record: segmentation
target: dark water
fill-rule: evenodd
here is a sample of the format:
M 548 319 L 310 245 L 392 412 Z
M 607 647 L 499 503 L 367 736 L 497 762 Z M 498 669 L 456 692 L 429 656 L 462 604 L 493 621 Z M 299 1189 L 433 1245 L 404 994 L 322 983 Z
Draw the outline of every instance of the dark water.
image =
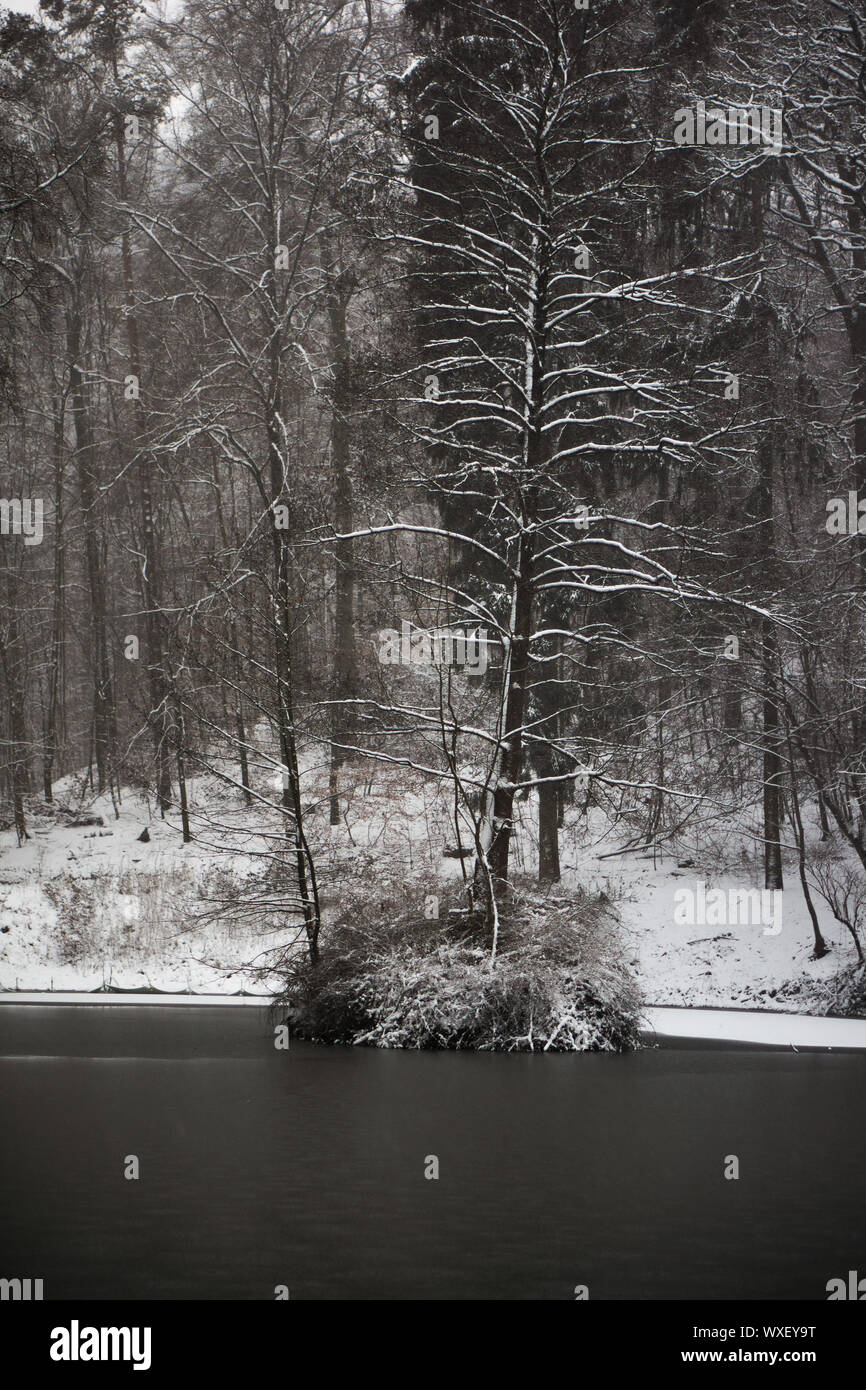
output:
M 287 1285 L 292 1299 L 570 1299 L 577 1284 L 587 1284 L 592 1299 L 825 1299 L 827 1279 L 866 1269 L 866 1056 L 657 1050 L 622 1056 L 526 1056 L 403 1053 L 297 1045 L 278 1053 L 266 1014 L 254 1008 L 0 1006 L 0 1277 L 44 1278 L 47 1298 L 273 1299 L 275 1285 Z M 723 1179 L 725 1155 L 740 1157 L 740 1180 Z M 123 1178 L 125 1155 L 140 1160 L 140 1180 Z M 439 1181 L 423 1177 L 428 1154 L 439 1159 Z

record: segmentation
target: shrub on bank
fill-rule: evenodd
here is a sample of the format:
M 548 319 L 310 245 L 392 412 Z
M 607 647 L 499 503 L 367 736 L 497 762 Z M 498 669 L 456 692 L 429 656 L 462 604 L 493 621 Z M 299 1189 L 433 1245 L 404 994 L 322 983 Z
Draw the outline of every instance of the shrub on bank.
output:
M 755 1007 L 768 1007 L 768 998 L 772 1000 L 772 1007 L 803 1015 L 866 1019 L 866 965 L 857 963 L 844 966 L 833 974 L 823 978 L 813 979 L 803 975 L 784 983 L 777 989 L 759 991 L 754 997 Z
M 387 922 L 370 914 L 364 903 L 352 903 L 323 935 L 320 961 L 314 969 L 305 964 L 293 975 L 282 998 L 296 1034 L 316 1041 L 414 1049 L 461 1049 L 521 1051 L 620 1051 L 638 1046 L 639 991 L 624 963 L 615 916 L 606 898 L 556 895 L 520 895 L 504 908 L 498 955 L 495 963 L 477 925 L 453 910 L 443 921 L 426 921 L 411 913 L 397 913 Z
M 859 963 L 844 968 L 825 985 L 823 1004 L 827 1014 L 831 1016 L 866 1019 L 866 967 Z

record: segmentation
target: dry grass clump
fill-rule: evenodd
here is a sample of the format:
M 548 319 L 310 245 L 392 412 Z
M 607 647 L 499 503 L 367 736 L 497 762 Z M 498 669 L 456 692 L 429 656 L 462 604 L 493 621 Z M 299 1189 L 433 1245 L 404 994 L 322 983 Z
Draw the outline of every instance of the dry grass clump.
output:
M 614 915 L 606 897 L 522 892 L 503 908 L 499 953 L 494 962 L 479 926 L 464 913 L 442 902 L 439 921 L 428 921 L 413 912 L 382 914 L 378 901 L 373 912 L 361 901 L 346 904 L 338 920 L 323 934 L 321 958 L 315 969 L 303 964 L 293 975 L 280 1002 L 287 1007 L 296 1034 L 318 1041 L 416 1049 L 461 1049 L 520 1051 L 620 1051 L 638 1046 L 639 992 L 623 961 Z

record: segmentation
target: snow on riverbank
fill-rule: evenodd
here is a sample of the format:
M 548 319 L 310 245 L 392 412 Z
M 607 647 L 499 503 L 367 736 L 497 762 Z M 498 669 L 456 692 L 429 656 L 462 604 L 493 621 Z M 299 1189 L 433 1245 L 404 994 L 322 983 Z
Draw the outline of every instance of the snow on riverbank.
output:
M 235 790 L 211 776 L 189 784 L 194 841 L 184 847 L 175 817 L 162 822 L 136 792 L 125 792 L 117 819 L 109 797 L 88 800 L 87 812 L 103 818 L 103 826 L 69 827 L 56 815 L 30 813 L 31 839 L 19 847 L 11 830 L 0 832 L 0 989 L 10 990 L 152 989 L 222 995 L 276 990 L 279 976 L 270 971 L 296 930 L 278 911 L 258 914 L 248 911 L 280 841 L 281 822 L 271 765 L 265 760 L 255 771 L 255 789 L 266 798 L 247 808 Z M 834 977 L 857 959 L 850 938 L 819 898 L 815 900 L 830 955 L 811 961 L 812 928 L 794 866 L 787 864 L 782 929 L 770 935 L 758 924 L 687 925 L 676 921 L 677 890 L 756 888 L 759 866 L 740 846 L 725 859 L 698 845 L 656 860 L 641 852 L 617 853 L 609 823 L 595 810 L 586 819 L 571 811 L 562 837 L 563 887 L 605 892 L 621 918 L 630 956 L 648 1004 L 753 1008 L 809 1013 L 831 1012 Z M 304 778 L 326 914 L 338 908 L 343 891 L 367 883 L 371 892 L 429 893 L 432 885 L 460 877 L 459 862 L 440 855 L 453 833 L 435 784 L 366 769 L 344 800 L 344 824 L 328 826 L 326 769 L 310 764 Z M 514 867 L 532 875 L 534 812 L 531 802 L 522 803 Z M 55 790 L 61 806 L 71 800 L 69 779 Z M 146 826 L 151 840 L 138 839 Z
M 615 876 L 619 910 L 648 1002 L 659 1005 L 737 1005 L 811 1012 L 818 1007 L 809 1000 L 826 989 L 842 967 L 855 964 L 856 954 L 849 935 L 819 899 L 816 904 L 822 934 L 831 952 L 819 960 L 811 959 L 814 934 L 797 874 L 787 872 L 781 930 L 772 936 L 759 924 L 728 922 L 717 925 L 690 925 L 676 922 L 676 891 L 703 882 L 725 893 L 754 885 L 756 879 L 722 873 L 701 875 L 694 867 L 680 869 L 673 857 L 654 868 L 651 861 L 636 854 L 621 857 Z
M 212 789 L 207 802 L 198 808 L 194 843 L 183 845 L 178 824 L 152 817 L 146 803 L 132 791 L 125 794 L 117 819 L 108 796 L 88 801 L 87 814 L 103 818 L 103 826 L 71 827 L 48 815 L 30 817 L 31 839 L 19 847 L 11 830 L 0 833 L 0 988 L 31 990 L 131 989 L 146 988 L 232 994 L 256 982 L 257 990 L 278 984 L 258 973 L 281 944 L 275 935 L 218 913 L 222 900 L 243 900 L 246 885 L 262 872 L 257 858 L 268 847 L 263 825 L 247 827 L 236 806 L 218 804 L 220 794 Z M 214 814 L 220 815 L 221 832 L 210 823 Z M 151 838 L 144 844 L 138 838 L 146 827 Z M 55 792 L 62 804 L 64 787 Z
M 866 1050 L 866 1020 L 813 1017 L 784 1013 L 738 1010 L 655 1007 L 645 1010 L 645 1042 L 683 1042 L 728 1043 L 799 1050 L 803 1049 Z

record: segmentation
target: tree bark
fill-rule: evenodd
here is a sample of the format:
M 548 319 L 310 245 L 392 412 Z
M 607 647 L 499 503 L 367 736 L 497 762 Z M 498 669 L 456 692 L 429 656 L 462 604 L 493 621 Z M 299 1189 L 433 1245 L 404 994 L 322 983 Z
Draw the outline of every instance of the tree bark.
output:
M 493 793 L 491 841 L 487 856 L 494 883 L 503 886 L 507 883 L 510 845 L 513 829 L 513 811 L 516 786 L 519 780 L 523 751 L 523 730 L 529 669 L 529 656 L 533 603 L 533 541 L 529 530 L 524 530 L 519 543 L 518 577 L 514 589 L 512 635 L 507 671 L 507 687 L 499 768 Z
M 347 704 L 357 693 L 357 663 L 354 628 L 355 583 L 354 541 L 344 538 L 353 530 L 353 493 L 350 466 L 350 441 L 348 412 L 351 401 L 351 366 L 346 316 L 348 289 L 345 274 L 338 272 L 328 236 L 323 241 L 323 266 L 326 278 L 330 352 L 333 374 L 333 402 L 331 420 L 331 460 L 334 482 L 334 522 L 338 538 L 335 542 L 335 635 L 331 687 L 329 798 L 331 826 L 340 823 L 338 774 L 345 757 L 341 745 L 345 743 L 350 716 Z
M 71 412 L 75 441 L 75 455 L 84 544 L 84 554 L 89 598 L 91 643 L 90 658 L 93 688 L 92 743 L 97 775 L 97 789 L 100 794 L 106 790 L 114 770 L 113 732 L 116 718 L 107 639 L 107 591 L 103 544 L 98 516 L 99 476 L 90 406 L 90 394 L 86 379 L 86 356 L 84 316 L 81 300 L 83 287 L 80 279 L 74 290 L 74 299 L 66 313 L 66 334 Z
M 294 719 L 292 632 L 293 613 L 289 532 L 277 525 L 276 504 L 288 506 L 289 500 L 285 491 L 282 387 L 281 382 L 281 334 L 276 330 L 271 334 L 270 373 L 266 424 L 268 445 L 273 565 L 273 601 L 277 695 L 277 723 L 282 762 L 286 770 L 282 798 L 291 828 L 288 838 L 293 841 L 296 875 L 310 959 L 314 966 L 319 958 L 320 907 L 314 864 L 304 830 L 299 767 Z M 275 315 L 279 313 L 279 305 L 273 303 Z
M 64 502 L 64 433 L 65 397 L 61 392 L 56 401 L 54 419 L 54 485 L 55 519 L 54 562 L 51 633 L 48 654 L 47 695 L 43 747 L 43 793 L 47 804 L 53 803 L 53 778 L 59 745 L 59 723 L 61 715 L 61 668 L 63 644 L 65 571 Z
M 140 530 L 142 551 L 140 571 L 142 599 L 145 612 L 147 663 L 150 708 L 148 718 L 154 747 L 157 802 L 162 815 L 171 807 L 170 734 L 170 683 L 168 673 L 163 614 L 161 606 L 161 557 L 155 526 L 152 481 L 154 459 L 146 447 L 147 420 L 141 393 L 142 387 L 140 344 L 135 287 L 129 231 L 125 226 L 121 238 L 121 253 L 126 312 L 125 317 L 128 353 L 128 374 L 134 376 L 139 387 L 136 399 L 132 402 L 138 440 L 138 460 L 136 478 L 141 508 Z M 119 196 L 122 207 L 127 205 L 128 195 L 123 116 L 117 115 L 115 123 Z
M 19 624 L 17 579 L 10 569 L 8 577 L 7 598 L 8 605 L 5 636 L 0 630 L 0 657 L 8 698 L 8 716 L 10 748 L 10 777 L 12 793 L 14 823 L 19 844 L 28 838 L 24 800 L 30 789 L 29 765 L 23 672 L 22 641 Z
M 539 841 L 539 883 L 559 882 L 561 876 L 559 851 L 558 820 L 559 804 L 558 783 L 541 782 L 538 787 L 539 806 L 538 811 Z

